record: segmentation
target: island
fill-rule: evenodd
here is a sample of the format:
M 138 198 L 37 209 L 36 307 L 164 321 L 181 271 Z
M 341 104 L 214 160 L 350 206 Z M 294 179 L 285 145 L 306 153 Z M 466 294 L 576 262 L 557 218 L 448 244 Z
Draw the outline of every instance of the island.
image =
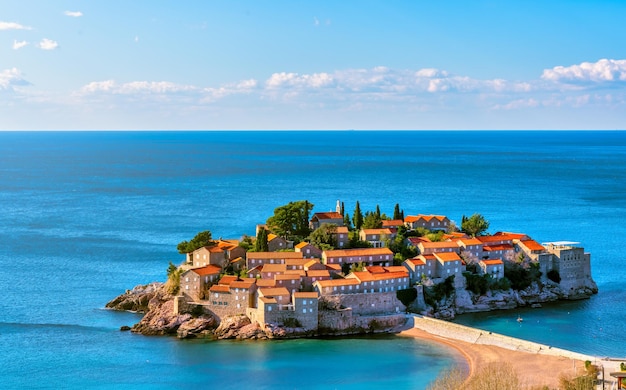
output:
M 395 332 L 402 329 L 411 313 L 441 319 L 453 319 L 455 315 L 470 312 L 510 309 L 522 306 L 540 307 L 542 302 L 587 298 L 598 291 L 591 275 L 590 256 L 579 243 L 568 241 L 539 243 L 526 234 L 502 231 L 488 234 L 489 222 L 480 214 L 462 217 L 460 227 L 444 215 L 405 214 L 396 203 L 392 217 L 381 213 L 379 208 L 363 213 L 357 200 L 352 216 L 345 212 L 344 203 L 338 200 L 333 211 L 311 213 L 314 205 L 306 200 L 293 202 L 276 208 L 265 224 L 256 225 L 256 237 L 245 236 L 238 239 L 214 239 L 210 231 L 199 232 L 192 240 L 178 243 L 178 251 L 186 257 L 179 266 L 169 263 L 167 282 L 137 286 L 109 302 L 107 308 L 146 313 L 140 322 L 126 329 L 147 335 L 176 334 L 179 338 L 202 337 L 217 339 L 266 339 Z

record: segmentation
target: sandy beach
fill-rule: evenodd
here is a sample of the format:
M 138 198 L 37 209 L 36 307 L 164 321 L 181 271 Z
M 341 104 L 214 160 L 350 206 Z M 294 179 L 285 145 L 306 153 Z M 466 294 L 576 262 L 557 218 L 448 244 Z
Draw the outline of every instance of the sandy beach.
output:
M 521 380 L 526 386 L 542 386 L 546 385 L 552 388 L 557 388 L 559 384 L 559 376 L 564 375 L 570 377 L 574 375 L 581 375 L 584 371 L 584 362 L 568 358 L 537 354 L 510 350 L 490 345 L 476 344 L 440 337 L 416 328 L 411 328 L 400 333 L 400 336 L 413 337 L 438 343 L 454 349 L 468 362 L 469 376 L 475 374 L 480 367 L 490 362 L 506 362 L 512 365 L 518 373 Z

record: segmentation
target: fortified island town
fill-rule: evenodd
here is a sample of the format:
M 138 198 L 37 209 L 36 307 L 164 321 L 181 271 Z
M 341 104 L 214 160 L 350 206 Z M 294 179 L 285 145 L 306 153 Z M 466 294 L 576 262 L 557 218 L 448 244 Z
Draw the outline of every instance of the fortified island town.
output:
M 307 201 L 297 201 L 277 208 L 267 223 L 256 226 L 256 236 L 237 239 L 213 239 L 209 231 L 201 232 L 189 242 L 183 241 L 178 246 L 179 252 L 186 254 L 186 260 L 180 267 L 170 263 L 167 283 L 136 287 L 108 303 L 107 308 L 148 312 L 132 331 L 147 334 L 177 334 L 182 338 L 200 336 L 218 338 L 277 338 L 351 334 L 393 331 L 407 322 L 407 313 L 419 313 L 425 317 L 449 319 L 460 313 L 506 309 L 531 305 L 537 307 L 546 301 L 587 298 L 598 291 L 591 276 L 590 257 L 578 243 L 568 241 L 540 243 L 523 233 L 499 232 L 487 235 L 489 224 L 479 213 L 463 219 L 460 227 L 443 215 L 404 215 L 397 204 L 392 217 L 381 214 L 379 209 L 362 213 L 358 201 L 352 217 L 344 211 L 344 204 L 337 200 L 336 211 L 314 213 L 309 219 L 313 205 Z

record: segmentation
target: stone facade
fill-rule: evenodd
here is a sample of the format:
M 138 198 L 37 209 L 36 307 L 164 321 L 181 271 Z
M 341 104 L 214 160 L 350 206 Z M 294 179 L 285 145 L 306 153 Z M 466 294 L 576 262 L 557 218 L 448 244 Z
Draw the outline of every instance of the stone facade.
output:
M 353 264 L 362 263 L 368 265 L 391 265 L 393 262 L 393 252 L 387 248 L 359 248 L 355 249 L 336 250 L 324 251 L 322 254 L 322 262 L 326 264 L 337 264 L 341 265 L 346 264 Z
M 269 264 L 285 264 L 287 259 L 302 259 L 303 257 L 302 253 L 298 252 L 268 252 L 246 252 L 246 267 L 250 270 L 260 265 Z

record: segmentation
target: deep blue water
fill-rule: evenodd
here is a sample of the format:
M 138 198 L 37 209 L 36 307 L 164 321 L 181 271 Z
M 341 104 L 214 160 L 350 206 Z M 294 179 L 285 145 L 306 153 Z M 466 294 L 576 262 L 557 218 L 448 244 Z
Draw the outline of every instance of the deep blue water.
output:
M 623 241 L 626 231 L 626 132 L 577 132 L 376 132 L 0 132 L 0 285 L 4 293 L 0 303 L 0 375 L 4 387 L 166 387 L 205 384 L 235 389 L 253 377 L 264 388 L 293 388 L 372 387 L 421 388 L 443 368 L 453 363 L 451 352 L 434 345 L 394 337 L 377 339 L 307 340 L 261 343 L 213 343 L 146 337 L 118 332 L 119 326 L 139 321 L 136 315 L 102 310 L 107 301 L 134 285 L 164 279 L 168 261 L 182 262 L 174 246 L 201 230 L 210 229 L 215 237 L 234 238 L 254 233 L 255 224 L 264 222 L 276 206 L 304 198 L 315 204 L 315 211 L 331 210 L 340 198 L 350 212 L 357 199 L 365 211 L 378 205 L 390 215 L 397 201 L 407 214 L 441 213 L 456 221 L 477 211 L 491 221 L 491 230 L 523 231 L 539 241 L 579 240 L 592 255 L 593 274 L 601 292 L 589 300 L 548 305 L 541 309 L 519 311 L 526 320 L 521 325 L 514 321 L 518 311 L 459 316 L 459 321 L 507 334 L 599 356 L 626 356 L 624 310 L 626 300 Z

